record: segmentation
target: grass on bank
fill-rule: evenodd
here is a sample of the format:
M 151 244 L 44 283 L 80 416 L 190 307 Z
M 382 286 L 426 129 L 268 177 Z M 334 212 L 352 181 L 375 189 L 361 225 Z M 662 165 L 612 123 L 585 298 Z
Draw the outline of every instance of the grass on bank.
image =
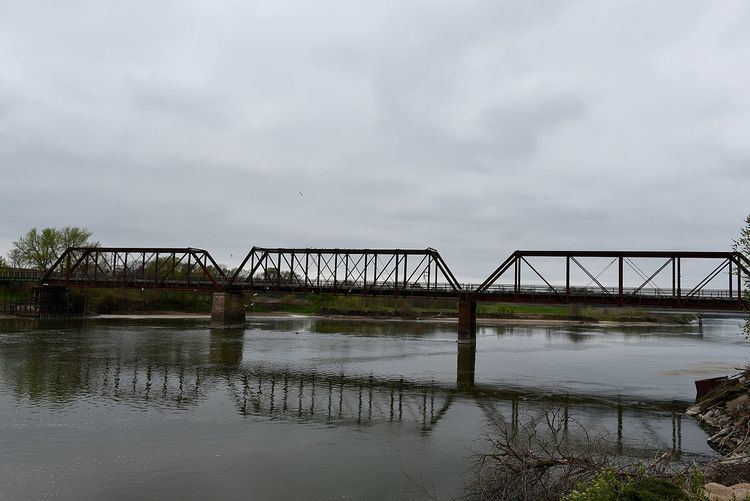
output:
M 532 409 L 528 403 L 522 403 L 517 420 L 495 420 L 488 426 L 486 450 L 473 454 L 473 480 L 468 484 L 467 498 L 478 501 L 503 499 L 545 501 L 653 501 L 661 500 L 686 501 L 709 501 L 705 486 L 709 478 L 710 465 L 701 466 L 680 461 L 673 451 L 644 448 L 634 448 L 625 453 L 617 445 L 617 438 L 604 427 L 591 424 L 584 426 L 564 405 Z
M 305 314 L 376 316 L 409 318 L 456 317 L 458 312 L 456 300 L 416 298 L 374 297 L 321 295 L 297 295 L 290 294 L 281 296 L 252 296 L 247 312 L 285 312 Z M 576 305 L 544 305 L 486 303 L 478 305 L 477 314 L 481 318 L 536 319 L 596 321 L 667 322 L 689 323 L 694 315 L 653 313 L 639 308 L 600 308 Z

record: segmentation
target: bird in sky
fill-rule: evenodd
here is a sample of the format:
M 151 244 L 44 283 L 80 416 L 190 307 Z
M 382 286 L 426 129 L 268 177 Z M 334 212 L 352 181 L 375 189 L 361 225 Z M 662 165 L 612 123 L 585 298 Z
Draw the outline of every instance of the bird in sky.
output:
M 301 191 L 297 192 L 299 193 L 301 197 L 304 197 L 303 193 Z

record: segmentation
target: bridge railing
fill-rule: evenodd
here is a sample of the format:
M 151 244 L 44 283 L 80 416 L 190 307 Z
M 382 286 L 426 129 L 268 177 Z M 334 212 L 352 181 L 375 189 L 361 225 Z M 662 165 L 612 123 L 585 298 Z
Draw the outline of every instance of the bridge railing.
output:
M 0 267 L 0 280 L 15 281 L 38 281 L 44 273 L 35 269 L 11 267 Z
M 543 295 L 547 296 L 564 295 L 558 288 L 542 285 L 524 285 L 518 288 L 511 284 L 501 284 L 492 286 L 486 289 L 485 294 L 510 295 Z M 617 287 L 597 288 L 571 286 L 568 293 L 572 296 L 618 297 L 620 291 Z M 624 287 L 623 296 L 638 297 L 669 298 L 677 298 L 670 291 L 666 291 L 660 288 L 642 288 Z M 736 293 L 720 289 L 703 289 L 694 293 L 690 297 L 705 299 L 737 299 Z

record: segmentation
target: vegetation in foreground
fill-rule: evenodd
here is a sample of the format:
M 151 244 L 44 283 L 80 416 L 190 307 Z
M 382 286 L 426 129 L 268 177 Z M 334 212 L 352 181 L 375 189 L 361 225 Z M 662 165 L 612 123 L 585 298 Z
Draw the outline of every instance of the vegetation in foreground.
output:
M 726 470 L 721 474 L 725 477 L 715 478 L 720 474 L 712 465 L 700 466 L 675 462 L 671 452 L 651 452 L 652 460 L 627 459 L 620 454 L 610 434 L 604 432 L 593 434 L 572 418 L 566 418 L 563 408 L 542 410 L 535 414 L 525 415 L 522 421 L 514 425 L 503 422 L 497 423 L 487 436 L 490 444 L 490 451 L 475 454 L 475 476 L 468 493 L 469 498 L 479 500 L 492 500 L 587 501 L 658 500 L 703 501 L 709 499 L 708 489 L 715 485 L 706 482 L 726 479 Z M 734 483 L 745 481 L 750 477 L 750 468 L 746 462 L 732 469 Z

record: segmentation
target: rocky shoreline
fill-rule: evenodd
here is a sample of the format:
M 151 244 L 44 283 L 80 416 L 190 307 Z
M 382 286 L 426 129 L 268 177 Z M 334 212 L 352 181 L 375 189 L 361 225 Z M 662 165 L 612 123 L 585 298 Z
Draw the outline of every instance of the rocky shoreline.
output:
M 719 385 L 686 411 L 686 415 L 695 417 L 711 434 L 708 444 L 723 456 L 730 458 L 750 454 L 750 372 L 742 371 Z
M 711 434 L 707 443 L 724 457 L 707 466 L 705 470 L 707 479 L 711 481 L 704 486 L 709 500 L 747 499 L 750 494 L 750 484 L 746 483 L 750 478 L 750 371 L 744 370 L 717 386 L 686 411 L 686 415 L 695 417 L 704 429 Z

